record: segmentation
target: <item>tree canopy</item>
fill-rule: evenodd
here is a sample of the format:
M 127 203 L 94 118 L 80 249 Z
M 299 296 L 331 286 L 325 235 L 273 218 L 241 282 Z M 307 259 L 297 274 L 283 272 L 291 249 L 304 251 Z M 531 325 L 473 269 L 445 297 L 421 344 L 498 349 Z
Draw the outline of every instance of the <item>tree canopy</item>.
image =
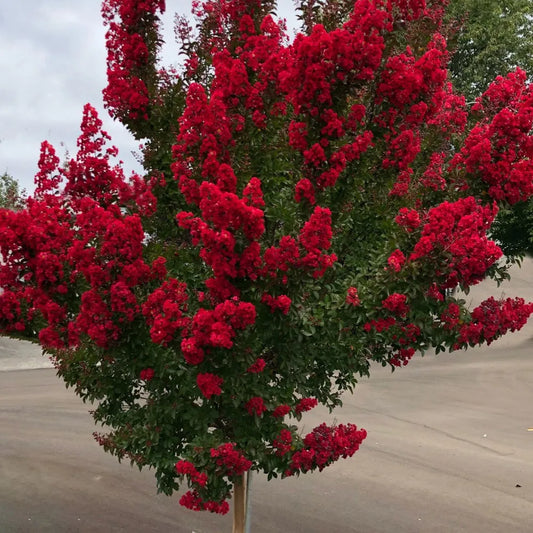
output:
M 77 154 L 62 166 L 50 143 L 42 143 L 35 193 L 20 211 L 0 210 L 0 251 L 5 262 L 0 271 L 0 326 L 4 334 L 37 338 L 56 363 L 58 374 L 85 400 L 93 403 L 93 416 L 104 428 L 94 436 L 105 450 L 136 465 L 154 468 L 159 490 L 168 494 L 187 486 L 179 502 L 191 509 L 227 513 L 231 491 L 251 469 L 282 478 L 322 469 L 354 454 L 367 435 L 354 424 L 321 424 L 303 436 L 297 423 L 319 403 L 333 410 L 376 363 L 394 369 L 406 365 L 417 352 L 456 350 L 490 342 L 525 325 L 533 306 L 521 298 L 487 299 L 474 309 L 447 288 L 467 290 L 487 277 L 502 281 L 507 275 L 500 248 L 487 236 L 499 208 L 525 200 L 533 194 L 533 89 L 520 69 L 496 80 L 473 107 L 449 83 L 441 1 L 406 0 L 338 2 L 302 2 L 305 30 L 291 42 L 275 16 L 275 3 L 256 0 L 210 0 L 194 3 L 195 27 L 182 20 L 178 24 L 183 64 L 179 70 L 158 65 L 158 25 L 165 1 L 105 0 L 102 11 L 106 26 L 108 84 L 103 93 L 107 110 L 143 141 L 145 175 L 126 177 L 93 106 L 85 105 Z

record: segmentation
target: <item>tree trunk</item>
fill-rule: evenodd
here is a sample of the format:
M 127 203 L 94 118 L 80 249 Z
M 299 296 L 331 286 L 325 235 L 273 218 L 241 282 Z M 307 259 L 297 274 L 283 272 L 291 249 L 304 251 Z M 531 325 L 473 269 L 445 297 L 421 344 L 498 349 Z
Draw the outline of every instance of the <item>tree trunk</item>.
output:
M 245 533 L 246 517 L 246 497 L 245 476 L 241 475 L 236 479 L 234 484 L 233 505 L 234 510 L 233 519 L 233 533 Z

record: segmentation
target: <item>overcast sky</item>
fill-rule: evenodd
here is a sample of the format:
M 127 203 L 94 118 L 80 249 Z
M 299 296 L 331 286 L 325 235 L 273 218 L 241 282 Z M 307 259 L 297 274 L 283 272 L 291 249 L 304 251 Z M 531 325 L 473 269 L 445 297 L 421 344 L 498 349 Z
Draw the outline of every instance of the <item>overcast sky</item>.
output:
M 113 142 L 119 149 L 127 170 L 139 170 L 131 153 L 136 149 L 136 144 L 124 128 L 110 119 L 103 108 L 101 93 L 106 84 L 106 76 L 104 29 L 100 20 L 100 0 L 24 0 L 4 2 L 0 11 L 0 173 L 7 172 L 13 176 L 29 191 L 33 190 L 33 177 L 36 173 L 41 141 L 47 140 L 54 145 L 59 156 L 63 156 L 66 150 L 74 154 L 84 104 L 89 102 L 97 109 Z M 174 12 L 189 13 L 191 0 L 167 0 L 167 12 L 164 19 L 167 40 L 166 57 L 173 57 L 172 22 Z M 279 15 L 289 19 L 289 26 L 295 26 L 291 0 L 280 0 Z

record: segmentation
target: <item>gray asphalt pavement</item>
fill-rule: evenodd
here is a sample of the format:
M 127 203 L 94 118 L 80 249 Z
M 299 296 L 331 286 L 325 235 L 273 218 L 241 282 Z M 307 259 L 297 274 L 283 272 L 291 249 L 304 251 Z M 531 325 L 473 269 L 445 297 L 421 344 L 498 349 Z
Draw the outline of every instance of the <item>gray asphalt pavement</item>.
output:
M 531 322 L 522 332 L 482 349 L 414 359 L 409 366 L 392 374 L 386 369 L 376 368 L 370 380 L 363 381 L 353 396 L 346 396 L 344 407 L 332 414 L 316 409 L 304 417 L 304 432 L 324 421 L 352 422 L 367 429 L 369 436 L 352 459 L 342 460 L 320 473 L 268 482 L 261 476 L 255 476 L 252 491 L 252 533 L 312 533 L 333 532 L 382 533 L 466 532 L 471 533 L 531 533 L 533 527 L 533 326 Z M 85 405 L 55 377 L 54 369 L 0 371 L 0 533 L 131 532 L 225 533 L 231 531 L 231 518 L 187 511 L 179 506 L 177 499 L 156 494 L 152 472 L 139 472 L 103 453 L 90 435 L 96 429 Z M 511 283 L 500 288 L 479 287 L 467 297 L 475 301 L 489 294 L 520 295 L 533 300 L 533 261 L 528 261 Z M 4 357 L 2 344 L 0 348 L 0 362 Z
M 0 371 L 7 371 L 29 369 L 53 368 L 53 366 L 47 357 L 43 355 L 39 346 L 30 342 L 22 341 L 4 337 L 0 337 Z

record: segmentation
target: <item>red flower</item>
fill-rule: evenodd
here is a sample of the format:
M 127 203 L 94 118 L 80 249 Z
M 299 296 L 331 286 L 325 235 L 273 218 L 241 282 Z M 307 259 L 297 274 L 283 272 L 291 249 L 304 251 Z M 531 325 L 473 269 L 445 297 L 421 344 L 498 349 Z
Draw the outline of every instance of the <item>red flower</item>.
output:
M 264 400 L 260 397 L 252 397 L 245 405 L 246 409 L 250 415 L 256 415 L 260 417 L 267 409 L 264 403 Z
M 388 261 L 389 266 L 396 272 L 399 272 L 404 264 L 406 260 L 406 259 L 403 253 L 398 249 L 397 249 L 389 256 Z
M 351 424 L 330 427 L 323 423 L 319 426 L 314 428 L 312 432 L 305 436 L 304 441 L 305 448 L 297 451 L 293 454 L 289 469 L 285 472 L 284 476 L 290 476 L 298 471 L 305 472 L 318 468 L 321 472 L 327 466 L 341 458 L 346 458 L 350 457 L 358 450 L 360 445 L 367 435 L 364 429 L 358 430 L 356 426 Z
M 360 305 L 360 301 L 356 287 L 349 287 L 347 293 L 345 302 L 349 305 L 355 306 L 359 306 Z
M 226 475 L 231 476 L 237 476 L 241 475 L 252 467 L 253 463 L 245 457 L 239 451 L 235 450 L 233 443 L 226 443 L 216 448 L 212 448 L 210 452 L 211 457 L 216 459 L 216 464 L 221 467 L 224 467 Z
M 175 467 L 178 474 L 183 475 L 188 475 L 193 483 L 195 483 L 202 487 L 206 486 L 208 480 L 208 476 L 204 473 L 200 473 L 194 466 L 191 462 L 181 460 L 176 463 Z
M 478 283 L 483 279 L 487 270 L 502 254 L 501 249 L 492 241 L 487 238 L 487 232 L 497 213 L 497 206 L 480 206 L 474 197 L 466 197 L 452 203 L 446 201 L 428 211 L 427 220 L 422 229 L 422 236 L 415 246 L 409 260 L 413 261 L 429 255 L 434 251 L 444 250 L 451 255 L 447 277 L 442 283 L 443 288 L 454 287 L 459 283 L 468 286 Z
M 295 187 L 295 193 L 294 198 L 296 202 L 300 202 L 305 199 L 312 205 L 316 204 L 315 194 L 315 190 L 313 185 L 310 180 L 305 178 L 300 180 Z
M 409 209 L 405 207 L 400 209 L 398 214 L 395 219 L 396 223 L 401 226 L 406 228 L 407 232 L 411 232 L 418 227 L 419 227 L 421 222 L 419 213 L 414 209 Z
M 48 327 L 42 329 L 39 333 L 39 340 L 42 345 L 46 347 L 53 348 L 64 348 L 64 343 L 59 335 L 57 331 L 55 331 L 52 327 Z
M 429 288 L 427 291 L 427 296 L 436 300 L 440 301 L 444 301 L 444 296 L 443 291 L 439 289 L 436 283 L 433 283 Z
M 309 252 L 316 250 L 327 250 L 331 245 L 332 234 L 331 223 L 331 211 L 327 208 L 323 208 L 316 206 L 309 220 L 304 225 L 300 233 L 300 242 L 305 249 Z
M 296 413 L 300 413 L 308 411 L 318 405 L 318 402 L 316 398 L 302 398 L 296 406 L 295 409 Z
M 181 343 L 181 348 L 184 358 L 189 364 L 193 365 L 197 365 L 201 363 L 204 359 L 204 351 L 199 347 L 198 347 L 194 338 L 184 338 Z
M 318 166 L 326 160 L 326 157 L 323 149 L 321 145 L 316 143 L 308 149 L 303 152 L 304 158 L 306 163 L 313 166 Z
M 473 310 L 470 322 L 466 323 L 461 327 L 458 346 L 470 344 L 472 346 L 485 341 L 489 344 L 496 339 L 508 331 L 516 331 L 521 329 L 525 324 L 530 316 L 533 312 L 533 303 L 525 303 L 524 298 L 507 298 L 506 300 L 496 301 L 493 297 L 489 297 Z
M 282 418 L 288 414 L 291 410 L 290 406 L 284 404 L 275 408 L 272 412 L 272 416 L 278 418 Z
M 140 379 L 146 381 L 151 381 L 154 377 L 155 373 L 153 369 L 151 368 L 147 368 L 140 371 Z
M 406 295 L 397 293 L 393 293 L 384 300 L 382 302 L 383 307 L 391 312 L 400 316 L 404 316 L 409 312 L 409 308 L 406 304 L 407 299 Z
M 223 379 L 216 375 L 208 373 L 204 373 L 202 374 L 198 374 L 196 380 L 198 386 L 203 396 L 209 399 L 214 395 L 219 395 L 223 392 L 220 387 L 223 383 Z
M 287 315 L 290 309 L 291 304 L 291 300 L 287 295 L 282 295 L 275 297 L 268 294 L 264 294 L 261 301 L 267 305 L 271 308 L 271 312 L 275 312 L 277 310 L 281 311 L 285 315 Z
M 364 330 L 368 332 L 373 328 L 378 332 L 386 331 L 392 327 L 396 324 L 396 319 L 392 317 L 386 317 L 388 318 L 383 318 L 376 320 L 372 320 L 364 324 Z
M 413 169 L 409 168 L 404 170 L 399 173 L 395 183 L 393 187 L 389 192 L 389 196 L 397 196 L 401 197 L 405 196 L 408 192 L 412 174 L 413 174 Z
M 444 328 L 450 330 L 454 329 L 458 325 L 460 317 L 460 307 L 455 303 L 451 301 L 440 317 L 444 324 Z
M 391 358 L 390 363 L 394 366 L 399 367 L 407 365 L 415 352 L 415 348 L 402 348 Z
M 203 501 L 197 491 L 193 490 L 187 492 L 180 498 L 179 503 L 188 509 L 195 511 L 209 510 L 208 511 L 223 515 L 229 513 L 229 504 L 225 501 L 220 502 L 212 501 Z
M 306 138 L 308 133 L 306 123 L 300 122 L 291 121 L 289 125 L 289 145 L 293 148 L 297 150 L 303 151 L 307 149 L 308 144 Z
M 273 447 L 276 451 L 276 455 L 282 456 L 291 451 L 292 441 L 293 441 L 292 437 L 292 433 L 287 429 L 283 429 L 277 437 L 273 441 Z
M 265 359 L 259 358 L 247 369 L 247 372 L 252 373 L 261 373 L 264 369 L 266 365 Z

